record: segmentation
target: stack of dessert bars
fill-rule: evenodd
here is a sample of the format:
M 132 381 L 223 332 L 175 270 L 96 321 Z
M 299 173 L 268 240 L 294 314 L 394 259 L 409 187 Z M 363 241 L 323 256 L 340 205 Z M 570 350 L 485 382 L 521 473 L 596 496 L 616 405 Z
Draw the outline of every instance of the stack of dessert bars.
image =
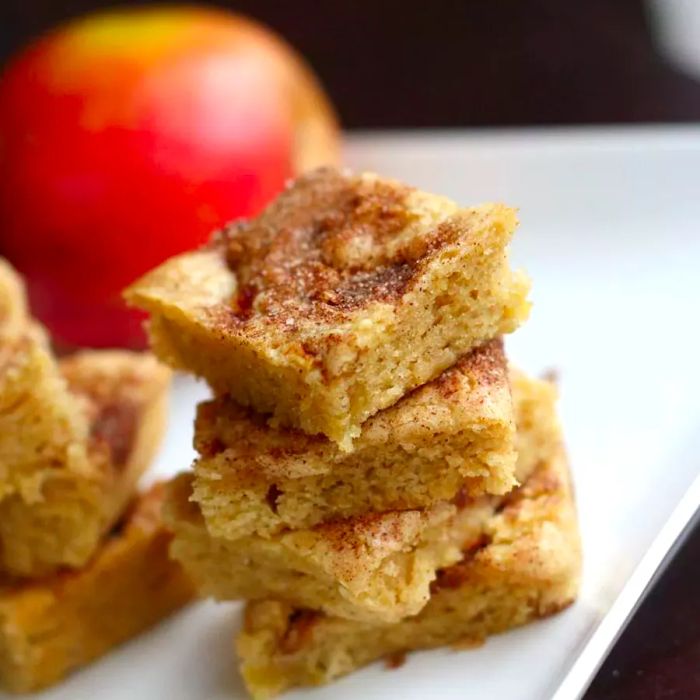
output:
M 529 312 L 527 277 L 509 269 L 508 246 L 516 224 L 515 211 L 498 203 L 462 209 L 453 202 L 373 175 L 321 169 L 296 180 L 256 220 L 234 223 L 215 235 L 205 248 L 171 259 L 135 284 L 126 294 L 131 303 L 149 312 L 151 347 L 165 362 L 207 378 L 215 397 L 199 405 L 195 425 L 196 460 L 193 471 L 175 478 L 166 501 L 166 519 L 175 533 L 170 553 L 185 566 L 201 592 L 221 600 L 248 599 L 244 627 L 237 642 L 245 682 L 254 697 L 265 698 L 292 686 L 324 683 L 378 658 L 438 645 L 475 643 L 489 635 L 560 610 L 576 598 L 580 557 L 575 512 L 550 383 L 529 378 L 508 366 L 500 337 L 519 327 Z
M 0 687 L 22 693 L 48 686 L 148 627 L 192 598 L 193 587 L 179 566 L 168 558 L 169 535 L 159 516 L 165 489 L 157 486 L 137 496 L 137 482 L 153 458 L 164 430 L 170 372 L 151 356 L 123 351 L 84 351 L 62 359 L 55 358 L 43 328 L 29 315 L 23 281 L 7 262 L 0 258 Z

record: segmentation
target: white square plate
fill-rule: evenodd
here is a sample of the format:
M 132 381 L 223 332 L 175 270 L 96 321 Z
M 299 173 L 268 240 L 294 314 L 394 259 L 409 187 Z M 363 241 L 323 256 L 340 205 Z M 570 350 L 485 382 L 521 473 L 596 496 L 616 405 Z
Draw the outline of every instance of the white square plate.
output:
M 508 340 L 511 359 L 532 372 L 555 367 L 561 376 L 561 407 L 577 489 L 585 556 L 584 586 L 577 604 L 559 616 L 492 639 L 480 649 L 464 652 L 440 650 L 412 655 L 402 669 L 388 672 L 379 663 L 324 689 L 288 694 L 288 698 L 395 698 L 422 700 L 429 697 L 523 700 L 568 700 L 580 695 L 663 558 L 700 503 L 698 456 L 700 452 L 700 370 L 697 329 L 700 301 L 700 129 L 657 129 L 476 132 L 353 135 L 348 139 L 347 160 L 354 167 L 372 169 L 467 203 L 498 199 L 519 206 L 522 223 L 514 245 L 515 261 L 527 268 L 534 280 L 534 309 L 530 323 Z M 47 700 L 118 699 L 212 700 L 245 697 L 232 650 L 232 636 L 239 623 L 239 606 L 204 603 L 192 607 L 41 696 Z M 155 472 L 161 477 L 188 467 L 194 402 L 207 392 L 193 381 L 180 376 L 175 385 L 170 431 Z

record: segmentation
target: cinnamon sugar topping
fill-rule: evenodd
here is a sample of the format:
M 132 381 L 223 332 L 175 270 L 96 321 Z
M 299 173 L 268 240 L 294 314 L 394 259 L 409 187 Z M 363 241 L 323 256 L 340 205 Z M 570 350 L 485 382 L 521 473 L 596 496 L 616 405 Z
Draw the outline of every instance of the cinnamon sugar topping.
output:
M 244 322 L 256 311 L 270 317 L 296 312 L 320 318 L 333 318 L 377 300 L 388 301 L 400 297 L 416 272 L 420 260 L 435 244 L 443 243 L 454 235 L 447 223 L 437 227 L 430 235 L 412 236 L 406 233 L 419 216 L 408 206 L 407 198 L 414 190 L 401 184 L 365 176 L 350 176 L 325 167 L 299 179 L 256 220 L 232 224 L 214 238 L 213 245 L 223 246 L 228 264 L 237 276 L 239 290 L 233 303 L 237 318 Z

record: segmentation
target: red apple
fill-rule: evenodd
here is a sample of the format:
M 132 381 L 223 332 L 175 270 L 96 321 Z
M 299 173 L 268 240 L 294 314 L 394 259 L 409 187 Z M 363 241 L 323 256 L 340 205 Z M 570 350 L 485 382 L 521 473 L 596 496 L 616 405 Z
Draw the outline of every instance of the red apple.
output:
M 59 340 L 67 344 L 97 346 L 138 346 L 143 342 L 139 316 L 124 307 L 119 294 L 127 284 L 169 256 L 201 244 L 213 229 L 230 219 L 256 213 L 296 172 L 337 158 L 337 128 L 330 105 L 308 68 L 286 44 L 262 27 L 246 19 L 223 12 L 191 8 L 119 10 L 78 20 L 35 42 L 10 62 L 0 81 L 0 249 L 27 277 L 33 310 Z

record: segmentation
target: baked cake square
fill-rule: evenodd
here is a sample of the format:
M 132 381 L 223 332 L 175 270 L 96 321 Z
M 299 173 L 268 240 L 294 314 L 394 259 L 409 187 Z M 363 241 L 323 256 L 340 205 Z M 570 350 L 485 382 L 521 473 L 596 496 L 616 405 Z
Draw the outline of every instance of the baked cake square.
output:
M 57 573 L 37 581 L 0 585 L 0 684 L 13 692 L 29 692 L 48 686 L 109 651 L 113 647 L 138 634 L 189 601 L 194 594 L 192 585 L 179 566 L 168 558 L 169 533 L 160 521 L 163 487 L 157 486 L 135 500 L 117 528 L 104 539 L 93 559 L 81 570 Z
M 244 628 L 236 641 L 244 680 L 253 698 L 264 700 L 292 687 L 324 684 L 380 658 L 400 658 L 407 651 L 450 645 L 461 648 L 479 645 L 486 637 L 561 611 L 575 600 L 579 584 L 581 554 L 577 521 L 564 450 L 559 443 L 554 452 L 538 461 L 535 470 L 523 484 L 511 494 L 492 501 L 492 512 L 484 519 L 480 535 L 465 547 L 461 561 L 440 571 L 432 585 L 430 601 L 419 614 L 392 625 L 347 620 L 278 600 L 250 602 L 246 606 Z
M 0 266 L 0 297 L 5 301 L 0 327 L 0 573 L 10 576 L 39 576 L 63 566 L 82 566 L 96 548 L 102 534 L 115 522 L 132 495 L 137 480 L 153 458 L 164 429 L 169 372 L 149 355 L 117 351 L 87 352 L 56 362 L 42 329 L 27 316 L 21 281 L 5 263 Z
M 516 484 L 513 406 L 502 342 L 494 339 L 467 354 L 436 379 L 405 396 L 399 402 L 366 420 L 350 454 L 339 449 L 337 444 L 322 436 L 309 436 L 295 429 L 271 429 L 260 415 L 235 403 L 228 397 L 220 397 L 199 405 L 195 429 L 195 446 L 200 454 L 194 466 L 193 496 L 200 507 L 211 535 L 232 539 L 250 534 L 271 535 L 283 530 L 308 528 L 332 520 L 388 511 L 422 508 L 453 499 L 460 492 L 469 496 L 506 493 Z
M 234 223 L 217 234 L 205 248 L 171 259 L 126 290 L 127 300 L 151 314 L 150 333 L 153 351 L 167 363 L 205 377 L 218 394 L 228 393 L 240 404 L 272 417 L 271 425 L 295 427 L 310 435 L 324 434 L 347 452 L 366 418 L 395 403 L 410 390 L 432 380 L 472 348 L 517 328 L 529 312 L 527 277 L 509 269 L 507 248 L 516 225 L 515 211 L 498 203 L 463 209 L 453 202 L 368 173 L 358 175 L 322 168 L 298 179 L 254 221 Z

